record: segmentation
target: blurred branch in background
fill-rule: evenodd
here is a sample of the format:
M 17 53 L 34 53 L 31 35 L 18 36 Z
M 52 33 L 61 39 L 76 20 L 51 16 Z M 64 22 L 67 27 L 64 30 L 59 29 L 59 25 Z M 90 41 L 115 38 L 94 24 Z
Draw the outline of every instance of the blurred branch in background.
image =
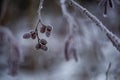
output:
M 18 71 L 19 65 L 21 54 L 20 48 L 16 39 L 13 35 L 11 31 L 7 28 L 3 27 L 0 26 L 0 48 L 1 54 L 0 52 L 1 56 L 0 54 L 1 57 L 6 57 L 1 55 L 7 55 L 6 58 L 7 56 L 7 60 L 4 61 L 8 61 L 5 63 L 7 63 L 6 65 L 8 68 L 8 73 L 13 76 L 15 76 L 16 75 Z
M 3 19 L 5 16 L 8 6 L 9 0 L 1 0 L 0 13 L 0 24 L 1 24 Z
M 73 0 L 71 0 L 72 4 L 75 6 L 79 7 L 79 8 L 83 14 L 84 14 L 94 22 L 106 35 L 108 38 L 108 40 L 109 38 L 112 43 L 114 47 L 115 46 L 117 50 L 119 50 L 120 52 L 120 39 L 110 31 L 108 30 L 106 26 L 104 26 L 104 24 L 99 20 L 98 19 L 97 17 L 96 17 L 92 14 L 86 9 Z

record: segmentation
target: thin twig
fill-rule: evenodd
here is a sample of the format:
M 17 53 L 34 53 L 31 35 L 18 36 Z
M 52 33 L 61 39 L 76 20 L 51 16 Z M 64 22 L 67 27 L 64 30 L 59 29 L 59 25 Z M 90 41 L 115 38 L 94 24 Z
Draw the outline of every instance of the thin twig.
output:
M 38 33 L 38 27 L 40 20 L 39 21 L 36 26 L 35 29 L 36 34 L 38 42 L 39 44 L 40 40 Z
M 80 11 L 84 14 L 96 24 L 103 32 L 105 32 L 106 35 L 111 42 L 112 42 L 113 46 L 115 46 L 118 51 L 120 51 L 120 40 L 117 36 L 107 29 L 108 28 L 104 25 L 103 24 L 100 20 L 91 13 L 85 8 L 83 7 L 79 4 L 73 0 L 70 0 L 71 4 L 74 6 L 78 7 Z
M 40 39 L 38 33 L 38 29 L 39 23 L 42 24 L 41 11 L 43 7 L 43 4 L 44 0 L 40 0 L 38 11 L 38 19 L 37 23 L 35 27 L 36 37 L 37 35 L 38 42 L 39 44 Z
M 35 28 L 36 30 L 38 28 L 38 24 L 41 23 L 42 24 L 41 11 L 43 7 L 43 4 L 44 0 L 40 0 L 38 11 L 38 19 L 37 24 Z
M 41 18 L 42 20 L 41 15 L 41 11 L 43 7 L 44 0 L 40 0 L 38 11 L 39 21 L 42 25 L 42 21 Z
M 106 80 L 108 80 L 108 77 L 109 73 L 112 63 L 110 62 L 107 69 L 106 74 Z

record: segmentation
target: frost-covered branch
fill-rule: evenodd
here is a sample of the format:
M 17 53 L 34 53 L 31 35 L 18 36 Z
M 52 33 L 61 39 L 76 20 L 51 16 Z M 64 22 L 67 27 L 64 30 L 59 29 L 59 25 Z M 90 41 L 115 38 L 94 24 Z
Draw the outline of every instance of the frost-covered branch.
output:
M 41 18 L 42 20 L 41 15 L 41 11 L 43 7 L 44 0 L 40 0 L 38 11 L 38 17 L 39 15 L 38 20 L 39 18 L 38 23 L 39 21 L 42 25 L 42 21 Z
M 120 39 L 110 31 L 109 31 L 105 25 L 96 17 L 85 8 L 73 0 L 70 0 L 71 4 L 72 5 L 78 7 L 80 11 L 84 14 L 96 24 L 103 32 L 105 32 L 106 35 L 111 42 L 112 42 L 113 46 L 115 46 L 117 50 L 119 50 L 120 52 Z

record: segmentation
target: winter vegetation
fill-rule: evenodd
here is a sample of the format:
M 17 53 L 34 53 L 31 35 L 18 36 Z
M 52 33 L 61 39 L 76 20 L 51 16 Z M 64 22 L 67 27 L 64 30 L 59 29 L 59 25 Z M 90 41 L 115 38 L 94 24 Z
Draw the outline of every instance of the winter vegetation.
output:
M 0 3 L 0 80 L 58 80 L 120 80 L 120 60 L 120 21 L 120 0 L 35 0 L 37 1 L 31 0 L 1 0 Z

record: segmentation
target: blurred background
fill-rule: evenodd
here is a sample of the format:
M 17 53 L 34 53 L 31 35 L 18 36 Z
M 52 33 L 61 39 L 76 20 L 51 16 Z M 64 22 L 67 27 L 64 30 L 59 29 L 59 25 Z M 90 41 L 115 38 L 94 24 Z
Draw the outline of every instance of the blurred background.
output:
M 53 30 L 52 34 L 50 38 L 46 38 L 45 34 L 40 34 L 40 37 L 46 39 L 48 42 L 47 46 L 49 47 L 48 51 L 36 50 L 35 47 L 37 41 L 31 40 L 33 39 L 27 40 L 23 39 L 23 34 L 32 30 L 35 28 L 36 22 L 38 18 L 37 15 L 37 11 L 39 6 L 40 0 L 0 0 L 0 34 L 2 34 L 1 32 L 6 33 L 6 35 L 8 31 L 13 35 L 16 41 L 16 45 L 20 46 L 19 47 L 20 53 L 20 64 L 18 72 L 19 73 L 15 76 L 11 76 L 7 73 L 8 63 L 7 65 L 7 60 L 9 56 L 10 50 L 9 52 L 10 47 L 8 42 L 6 41 L 6 37 L 2 35 L 0 35 L 0 80 L 55 80 L 106 80 L 106 71 L 110 62 L 112 63 L 108 76 L 109 80 L 120 80 L 120 52 L 116 50 L 116 49 L 111 43 L 104 33 L 87 17 L 83 14 L 81 13 L 77 7 L 73 7 L 70 5 L 66 3 L 68 11 L 70 14 L 74 19 L 78 28 L 78 34 L 75 35 L 77 51 L 78 61 L 77 63 L 74 59 L 73 56 L 69 56 L 72 58 L 68 61 L 66 61 L 64 55 L 64 48 L 66 36 L 68 35 L 68 31 L 69 25 L 62 13 L 60 5 L 60 0 L 45 0 L 43 6 L 43 8 L 41 12 L 42 20 L 44 24 L 49 24 L 53 26 Z M 109 8 L 108 6 L 108 12 L 107 17 L 103 17 L 103 9 L 97 6 L 100 0 L 76 0 L 77 2 L 86 8 L 99 19 L 100 19 L 107 28 L 112 32 L 119 37 L 120 37 L 120 0 L 114 0 L 114 8 Z

